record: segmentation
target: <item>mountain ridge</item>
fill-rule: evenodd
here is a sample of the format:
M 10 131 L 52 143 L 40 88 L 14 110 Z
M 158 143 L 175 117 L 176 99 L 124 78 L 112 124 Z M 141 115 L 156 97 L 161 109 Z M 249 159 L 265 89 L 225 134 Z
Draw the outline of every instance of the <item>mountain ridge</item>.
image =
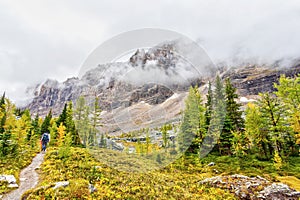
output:
M 147 51 L 141 50 L 137 50 L 130 58 L 128 62 L 121 62 L 102 64 L 86 72 L 81 78 L 75 77 L 69 78 L 63 82 L 48 79 L 42 84 L 37 85 L 31 92 L 35 95 L 32 101 L 26 107 L 34 113 L 39 113 L 40 116 L 45 116 L 51 108 L 53 115 L 58 115 L 66 102 L 71 101 L 76 104 L 76 100 L 83 95 L 91 106 L 96 96 L 98 97 L 100 106 L 103 111 L 102 115 L 103 121 L 107 126 L 102 128 L 104 132 L 117 132 L 121 129 L 126 130 L 131 130 L 143 126 L 154 126 L 164 122 L 180 120 L 181 112 L 184 108 L 184 100 L 190 85 L 198 85 L 200 88 L 204 97 L 207 91 L 207 82 L 212 80 L 216 77 L 205 77 L 195 73 L 193 66 L 183 62 L 180 57 L 177 57 L 173 45 L 162 45 L 161 48 L 155 47 Z M 273 68 L 269 66 L 261 66 L 253 64 L 249 64 L 243 67 L 230 67 L 225 66 L 219 67 L 219 73 L 222 78 L 230 78 L 235 86 L 240 97 L 246 98 L 250 97 L 256 99 L 259 92 L 270 92 L 274 91 L 273 83 L 278 81 L 281 74 L 291 77 L 300 73 L 300 64 L 287 68 Z M 187 78 L 180 77 L 181 72 L 185 74 Z

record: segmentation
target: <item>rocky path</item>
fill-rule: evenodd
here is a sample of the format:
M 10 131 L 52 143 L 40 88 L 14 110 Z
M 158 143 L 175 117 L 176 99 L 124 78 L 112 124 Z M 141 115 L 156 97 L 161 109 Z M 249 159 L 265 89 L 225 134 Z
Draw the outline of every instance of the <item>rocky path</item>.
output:
M 20 184 L 18 189 L 12 191 L 3 197 L 3 200 L 17 200 L 21 199 L 22 194 L 26 191 L 36 186 L 38 182 L 39 177 L 36 171 L 36 167 L 37 169 L 41 164 L 43 161 L 45 153 L 40 153 L 35 157 L 33 158 L 32 163 L 21 171 L 20 176 Z

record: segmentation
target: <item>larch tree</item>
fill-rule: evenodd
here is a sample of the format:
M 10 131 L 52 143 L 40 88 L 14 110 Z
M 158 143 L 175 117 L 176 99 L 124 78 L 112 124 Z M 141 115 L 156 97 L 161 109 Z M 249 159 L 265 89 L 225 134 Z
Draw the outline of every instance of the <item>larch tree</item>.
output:
M 290 134 L 290 127 L 286 125 L 286 121 L 284 113 L 285 109 L 284 105 L 282 105 L 280 101 L 277 97 L 273 95 L 268 93 L 263 93 L 265 94 L 260 94 L 261 98 L 258 102 L 258 105 L 260 109 L 261 115 L 261 117 L 264 123 L 264 127 L 267 129 L 268 133 L 269 148 L 270 154 L 274 155 L 273 154 L 274 152 L 278 152 L 280 153 L 285 150 L 285 141 L 286 137 Z
M 287 141 L 286 141 L 288 150 L 289 149 L 291 149 L 292 153 L 297 154 L 298 154 L 299 150 L 300 138 L 300 74 L 299 74 L 293 78 L 289 78 L 284 75 L 281 76 L 279 80 L 279 84 L 275 84 L 275 88 L 278 90 L 275 93 L 285 107 L 285 115 L 292 129 L 292 130 L 288 136 L 287 134 Z
M 85 98 L 82 96 L 80 96 L 76 103 L 76 108 L 74 112 L 74 116 L 76 128 L 81 139 L 82 144 L 86 145 L 87 143 L 87 139 L 89 132 L 91 123 L 89 118 L 90 112 L 90 108 L 86 105 Z
M 64 142 L 64 140 L 66 133 L 66 128 L 63 124 L 62 122 L 57 129 L 58 136 L 57 141 L 57 146 L 59 147 L 63 146 Z
M 251 153 L 258 153 L 261 157 L 266 156 L 264 157 L 268 158 L 268 132 L 264 126 L 264 124 L 265 124 L 261 115 L 262 115 L 259 108 L 256 104 L 252 103 L 249 103 L 246 108 L 245 113 L 245 135 L 248 141 L 249 141 L 248 146 L 248 147 L 251 151 Z
M 190 152 L 196 153 L 198 152 L 206 131 L 205 128 L 205 119 L 204 115 L 205 113 L 205 109 L 203 105 L 202 104 L 202 99 L 200 93 L 198 89 L 198 86 L 193 87 L 191 86 L 189 90 L 189 93 L 187 98 L 185 101 L 185 109 L 183 115 L 183 120 L 180 127 L 179 139 L 178 139 L 180 151 L 183 151 L 187 149 L 189 153 Z
M 97 130 L 102 126 L 101 121 L 101 109 L 99 103 L 99 98 L 97 97 L 95 97 L 94 105 L 91 114 L 91 131 L 89 136 L 90 140 L 90 145 L 95 146 L 93 145 L 97 145 L 97 136 L 99 131 Z

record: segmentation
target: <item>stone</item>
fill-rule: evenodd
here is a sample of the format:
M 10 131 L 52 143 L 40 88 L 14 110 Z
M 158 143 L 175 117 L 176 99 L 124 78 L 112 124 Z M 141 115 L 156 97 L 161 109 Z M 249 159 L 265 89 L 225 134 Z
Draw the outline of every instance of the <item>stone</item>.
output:
M 90 184 L 89 183 L 88 188 L 91 194 L 92 193 L 93 193 L 97 191 L 97 189 L 94 185 Z
M 207 165 L 210 166 L 214 166 L 216 164 L 213 162 L 211 162 Z
M 53 188 L 53 189 L 57 189 L 63 187 L 67 187 L 69 185 L 69 181 L 64 181 L 60 182 L 56 182 L 54 187 Z
M 18 184 L 14 183 L 13 184 L 9 184 L 8 187 L 9 188 L 18 188 L 19 187 Z
M 223 176 L 217 176 L 205 179 L 199 183 L 202 184 L 207 184 L 214 187 L 228 190 L 233 193 L 235 194 L 235 196 L 241 199 L 256 199 L 257 190 L 261 190 L 259 186 L 260 186 L 264 187 L 270 184 L 268 181 L 262 178 L 243 176 L 245 175 L 233 174 L 235 175 Z
M 8 183 L 9 184 L 15 184 L 16 182 L 16 178 L 12 175 L 0 175 L 0 181 L 4 181 Z
M 300 197 L 300 192 L 298 192 L 290 188 L 286 185 L 282 183 L 274 183 L 271 185 L 266 187 L 261 191 L 259 193 L 258 197 L 263 199 L 274 200 L 286 199 L 293 200 L 298 200 Z

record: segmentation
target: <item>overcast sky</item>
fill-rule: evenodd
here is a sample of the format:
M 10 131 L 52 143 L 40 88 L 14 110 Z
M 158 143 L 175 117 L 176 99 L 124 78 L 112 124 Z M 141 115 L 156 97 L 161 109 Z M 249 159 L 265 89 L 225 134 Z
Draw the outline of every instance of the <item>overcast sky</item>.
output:
M 23 92 L 27 86 L 44 81 L 48 78 L 56 79 L 62 81 L 69 77 L 77 76 L 81 65 L 90 53 L 103 42 L 113 36 L 126 31 L 147 27 L 173 30 L 187 36 L 196 41 L 205 48 L 208 54 L 214 62 L 229 62 L 239 60 L 255 60 L 259 62 L 271 62 L 280 58 L 291 59 L 300 57 L 300 1 L 296 0 L 191 0 L 184 1 L 180 0 L 154 0 L 150 1 L 140 0 L 62 0 L 58 1 L 48 0 L 0 0 L 0 92 L 6 91 L 9 97 L 16 101 L 23 98 Z

